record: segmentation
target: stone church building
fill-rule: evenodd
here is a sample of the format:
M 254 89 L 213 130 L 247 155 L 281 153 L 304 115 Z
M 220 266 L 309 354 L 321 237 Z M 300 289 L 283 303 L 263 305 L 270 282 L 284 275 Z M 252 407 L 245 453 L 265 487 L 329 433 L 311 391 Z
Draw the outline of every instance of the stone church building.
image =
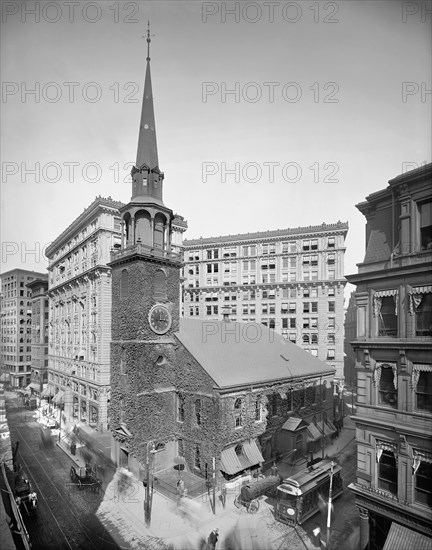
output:
M 204 477 L 210 474 L 214 463 L 218 477 L 230 480 L 276 457 L 281 430 L 287 432 L 285 450 L 305 456 L 308 439 L 307 424 L 331 421 L 334 368 L 301 349 L 264 325 L 230 321 L 227 314 L 223 320 L 180 319 L 180 286 L 181 256 L 172 244 L 174 212 L 163 203 L 164 173 L 159 169 L 150 68 L 150 58 L 148 53 L 136 163 L 132 171 L 132 196 L 129 203 L 119 208 L 121 219 L 121 247 L 111 253 L 112 297 L 111 385 L 110 426 L 112 437 L 112 459 L 120 466 L 127 467 L 141 480 L 149 462 L 154 472 L 172 467 L 182 457 L 189 471 Z

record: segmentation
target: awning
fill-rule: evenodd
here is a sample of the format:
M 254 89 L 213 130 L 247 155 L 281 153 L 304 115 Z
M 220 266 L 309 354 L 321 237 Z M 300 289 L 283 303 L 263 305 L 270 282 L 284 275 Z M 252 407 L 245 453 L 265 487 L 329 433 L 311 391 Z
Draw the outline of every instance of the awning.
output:
M 393 522 L 390 528 L 383 550 L 393 550 L 397 549 L 412 550 L 430 550 L 431 546 L 431 539 L 425 535 L 419 533 L 397 523 Z
M 335 433 L 337 431 L 335 427 L 331 422 L 332 421 L 328 421 L 324 423 L 324 433 L 325 435 L 330 436 Z
M 53 403 L 58 404 L 62 403 L 64 399 L 64 393 L 62 390 L 58 390 L 60 391 L 52 398 Z
M 264 458 L 259 450 L 255 440 L 241 442 L 241 451 L 238 455 L 235 450 L 238 445 L 232 446 L 222 451 L 221 456 L 221 462 L 220 469 L 227 474 L 232 475 L 263 462 L 264 462 Z
M 322 437 L 323 435 L 321 431 L 314 425 L 316 424 L 311 423 L 307 428 L 307 440 L 310 441 L 316 441 Z
M 45 387 L 41 393 L 41 397 L 52 397 L 54 395 L 53 391 L 50 387 Z
M 35 390 L 36 391 L 40 391 L 40 386 L 38 384 L 34 383 L 30 383 L 26 388 L 26 390 L 31 389 Z

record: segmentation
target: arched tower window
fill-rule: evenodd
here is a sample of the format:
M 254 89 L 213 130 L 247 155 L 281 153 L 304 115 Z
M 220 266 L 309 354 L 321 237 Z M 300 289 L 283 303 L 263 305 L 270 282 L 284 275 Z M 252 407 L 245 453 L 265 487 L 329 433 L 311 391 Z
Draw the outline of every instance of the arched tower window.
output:
M 163 249 L 164 247 L 164 234 L 166 219 L 162 214 L 156 214 L 154 221 L 154 248 Z
M 131 245 L 132 243 L 132 238 L 131 225 L 132 221 L 131 217 L 129 213 L 126 213 L 123 219 L 124 225 L 125 239 L 126 245 Z
M 150 215 L 146 210 L 141 210 L 136 213 L 135 218 L 135 244 L 140 243 L 146 246 L 152 246 L 151 224 L 151 220 Z
M 167 286 L 166 275 L 163 270 L 156 270 L 154 277 L 154 299 L 157 301 L 167 301 Z
M 120 297 L 122 299 L 127 298 L 129 295 L 129 274 L 127 270 L 123 269 L 121 273 Z

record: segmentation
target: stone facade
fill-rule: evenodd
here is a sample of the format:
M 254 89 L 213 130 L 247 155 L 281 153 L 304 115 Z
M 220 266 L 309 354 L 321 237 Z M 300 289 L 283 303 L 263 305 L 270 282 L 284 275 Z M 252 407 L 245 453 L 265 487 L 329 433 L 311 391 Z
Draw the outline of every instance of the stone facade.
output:
M 58 405 L 63 404 L 66 422 L 71 425 L 82 423 L 102 431 L 106 430 L 109 424 L 108 409 L 110 390 L 111 295 L 111 269 L 107 266 L 111 251 L 120 245 L 119 208 L 122 204 L 109 198 L 98 197 L 47 249 L 46 253 L 49 260 L 49 355 L 48 378 L 49 386 Z M 55 395 L 60 392 L 60 398 L 56 400 Z
M 31 339 L 32 323 L 31 290 L 25 286 L 36 279 L 44 278 L 47 274 L 21 269 L 14 269 L 0 275 L 1 289 L 0 297 L 1 309 L 1 372 L 9 374 L 10 384 L 15 388 L 25 389 L 31 383 Z
M 43 278 L 34 280 L 26 285 L 31 291 L 32 322 L 31 343 L 31 388 L 32 394 L 39 396 L 48 382 L 48 345 L 49 311 L 47 294 L 48 284 L 48 275 L 46 274 Z
M 367 546 L 381 550 L 393 521 L 432 538 L 431 516 L 432 510 L 432 494 L 430 482 L 432 474 L 432 288 L 430 275 L 432 266 L 432 164 L 391 179 L 388 187 L 367 197 L 366 201 L 357 206 L 367 219 L 366 234 L 367 242 L 365 258 L 359 265 L 358 274 L 347 276 L 349 281 L 356 285 L 357 335 L 352 344 L 356 353 L 357 393 L 356 429 L 358 470 L 356 482 L 351 485 L 360 511 L 362 548 Z

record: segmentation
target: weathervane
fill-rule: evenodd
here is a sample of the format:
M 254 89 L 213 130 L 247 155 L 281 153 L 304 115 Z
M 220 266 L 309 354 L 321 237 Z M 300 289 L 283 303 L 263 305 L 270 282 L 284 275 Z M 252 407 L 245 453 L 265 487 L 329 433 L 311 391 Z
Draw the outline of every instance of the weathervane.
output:
M 150 61 L 150 44 L 151 40 L 150 36 L 155 36 L 150 34 L 150 23 L 148 20 L 147 38 L 146 36 L 147 46 L 147 56 L 146 60 L 149 61 Z

